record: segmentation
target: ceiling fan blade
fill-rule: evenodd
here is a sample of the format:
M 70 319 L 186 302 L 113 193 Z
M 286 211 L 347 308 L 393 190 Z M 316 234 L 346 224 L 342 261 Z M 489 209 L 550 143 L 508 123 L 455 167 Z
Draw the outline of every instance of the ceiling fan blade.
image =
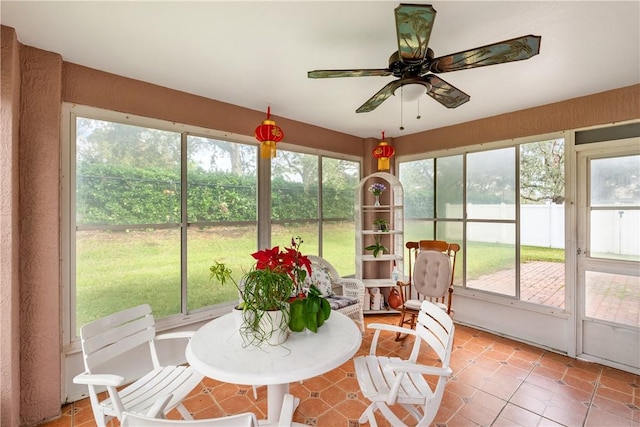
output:
M 356 110 L 356 113 L 361 113 L 373 111 L 376 108 L 383 102 L 392 95 L 393 95 L 396 89 L 401 86 L 400 80 L 394 80 L 386 85 L 379 91 L 375 94 Z
M 469 101 L 470 100 L 470 96 L 451 85 L 435 75 L 431 75 L 423 77 L 426 81 L 427 79 L 431 85 L 431 89 L 426 93 L 435 100 L 448 108 L 455 108 Z
M 538 54 L 541 40 L 541 36 L 528 35 L 520 37 L 448 55 L 433 59 L 430 64 L 429 71 L 436 73 L 440 73 L 491 65 L 528 59 Z
M 398 50 L 401 61 L 407 63 L 418 63 L 424 60 L 427 50 L 431 32 L 436 13 L 433 7 L 429 5 L 400 4 L 395 10 L 396 29 L 398 45 Z
M 387 76 L 392 74 L 390 70 L 386 69 L 356 69 L 354 70 L 314 70 L 308 72 L 308 78 L 326 78 L 349 77 L 381 76 Z

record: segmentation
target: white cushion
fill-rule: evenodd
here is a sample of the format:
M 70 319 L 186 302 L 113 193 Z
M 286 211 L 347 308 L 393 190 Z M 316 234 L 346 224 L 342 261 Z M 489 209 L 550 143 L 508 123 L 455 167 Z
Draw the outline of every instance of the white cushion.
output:
M 314 284 L 321 292 L 322 296 L 327 297 L 334 295 L 332 288 L 332 279 L 329 273 L 326 269 L 317 267 L 313 269 L 311 277 L 307 277 L 305 280 L 305 287 L 309 288 L 310 284 Z
M 451 279 L 451 268 L 450 259 L 446 254 L 436 251 L 421 251 L 416 258 L 414 269 L 413 282 L 415 289 L 419 294 L 437 298 L 445 295 L 450 285 Z
M 407 300 L 404 304 L 405 309 L 410 309 L 418 311 L 420 310 L 423 300 Z M 439 302 L 432 301 L 432 303 L 440 308 L 446 312 L 448 307 L 444 304 Z

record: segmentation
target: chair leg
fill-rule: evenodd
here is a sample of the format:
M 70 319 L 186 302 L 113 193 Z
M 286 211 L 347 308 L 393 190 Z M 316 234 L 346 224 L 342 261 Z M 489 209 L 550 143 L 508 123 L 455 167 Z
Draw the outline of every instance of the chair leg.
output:
M 375 404 L 373 403 L 368 406 L 358 420 L 359 424 L 363 424 L 367 422 L 369 422 L 370 427 L 377 427 L 377 422 L 376 422 L 374 413 L 375 411 Z
M 176 406 L 176 408 L 182 416 L 184 420 L 193 420 L 193 416 L 191 414 L 181 402 L 180 404 Z
M 407 313 L 402 312 L 402 317 L 398 325 L 398 326 L 402 327 L 406 324 L 410 324 L 409 328 L 412 329 L 416 326 L 415 325 L 416 315 L 412 314 L 409 314 L 410 318 L 409 320 L 405 320 L 405 316 L 407 316 Z M 398 332 L 396 335 L 395 341 L 397 342 L 402 341 L 407 337 L 407 334 L 402 334 Z

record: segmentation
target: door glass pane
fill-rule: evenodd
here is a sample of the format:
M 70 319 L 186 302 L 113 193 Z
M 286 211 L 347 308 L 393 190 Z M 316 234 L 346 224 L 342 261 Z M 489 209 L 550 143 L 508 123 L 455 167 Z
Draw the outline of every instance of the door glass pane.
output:
M 515 219 L 515 147 L 467 154 L 467 218 L 472 219 Z
M 640 241 L 639 237 L 640 210 L 616 209 L 603 209 L 601 210 L 592 210 L 590 217 L 590 256 L 596 258 L 602 258 L 635 261 L 640 261 Z
M 342 277 L 355 274 L 355 233 L 354 190 L 359 183 L 360 171 L 360 166 L 358 162 L 322 157 L 322 209 L 323 213 L 322 224 L 322 256 L 334 266 Z
M 640 203 L 640 155 L 599 159 L 593 159 L 590 163 L 590 257 L 640 261 Z
M 638 327 L 640 323 L 640 277 L 591 271 L 585 271 L 585 313 L 587 317 Z
M 520 299 L 524 301 L 564 308 L 565 295 L 564 208 L 564 139 L 558 139 L 520 145 L 520 235 L 521 243 L 520 266 Z
M 237 290 L 231 282 L 223 286 L 209 279 L 209 268 L 214 261 L 226 264 L 232 270 L 234 279 L 238 282 L 243 273 L 250 268 L 254 260 L 250 254 L 256 251 L 257 217 L 257 147 L 253 146 L 200 137 L 188 136 L 187 143 L 187 199 L 189 227 L 187 229 L 187 305 L 189 312 L 212 305 L 238 300 Z
M 434 159 L 425 159 L 416 161 L 399 163 L 399 178 L 404 188 L 405 226 L 409 220 L 416 218 L 434 218 L 434 196 L 435 192 L 434 181 Z
M 593 159 L 590 163 L 590 203 L 592 207 L 617 205 L 618 206 L 640 206 L 640 155 L 631 156 L 597 159 Z
M 478 289 L 510 296 L 516 296 L 515 233 L 515 224 L 477 223 L 467 223 L 467 277 L 466 284 L 468 288 Z
M 463 182 L 463 156 L 457 156 L 445 157 L 436 159 L 437 178 L 436 183 L 436 214 L 438 218 L 463 218 L 464 189 Z
M 88 322 L 117 311 L 143 303 L 150 303 L 155 314 L 160 317 L 180 313 L 180 301 L 180 134 L 166 131 L 85 118 L 76 118 L 76 190 L 75 280 L 76 330 Z

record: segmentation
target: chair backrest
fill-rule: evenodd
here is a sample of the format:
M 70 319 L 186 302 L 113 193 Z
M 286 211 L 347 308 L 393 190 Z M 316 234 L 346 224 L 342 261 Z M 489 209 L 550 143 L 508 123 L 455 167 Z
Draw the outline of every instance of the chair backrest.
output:
M 422 299 L 426 298 L 446 304 L 449 312 L 451 308 L 451 295 L 453 291 L 453 286 L 456 257 L 460 248 L 459 244 L 438 240 L 421 240 L 419 241 L 410 241 L 405 244 L 408 250 L 409 285 L 403 298 L 410 299 Z
M 80 334 L 85 368 L 88 373 L 92 373 L 92 369 L 142 344 L 152 343 L 156 333 L 155 328 L 155 323 L 150 306 L 147 303 L 139 306 L 127 309 L 86 324 L 81 327 Z M 152 356 L 154 363 L 158 360 L 155 351 L 155 347 L 152 346 Z
M 121 424 L 122 427 L 170 427 L 168 426 L 181 427 L 197 426 L 204 427 L 257 427 L 258 423 L 255 414 L 250 412 L 224 417 L 210 419 L 188 420 L 175 420 L 154 418 L 128 412 L 124 412 Z
M 333 287 L 338 285 L 338 281 L 342 278 L 333 265 L 331 265 L 328 261 L 321 257 L 313 255 L 307 255 L 308 258 L 312 266 L 312 273 L 308 280 L 316 285 L 325 296 L 334 292 Z
M 423 340 L 435 351 L 442 364 L 444 368 L 449 366 L 455 329 L 453 319 L 443 310 L 429 301 L 423 301 L 421 307 L 416 325 L 416 334 Z M 416 361 L 420 351 L 420 345 L 416 343 L 408 360 Z

